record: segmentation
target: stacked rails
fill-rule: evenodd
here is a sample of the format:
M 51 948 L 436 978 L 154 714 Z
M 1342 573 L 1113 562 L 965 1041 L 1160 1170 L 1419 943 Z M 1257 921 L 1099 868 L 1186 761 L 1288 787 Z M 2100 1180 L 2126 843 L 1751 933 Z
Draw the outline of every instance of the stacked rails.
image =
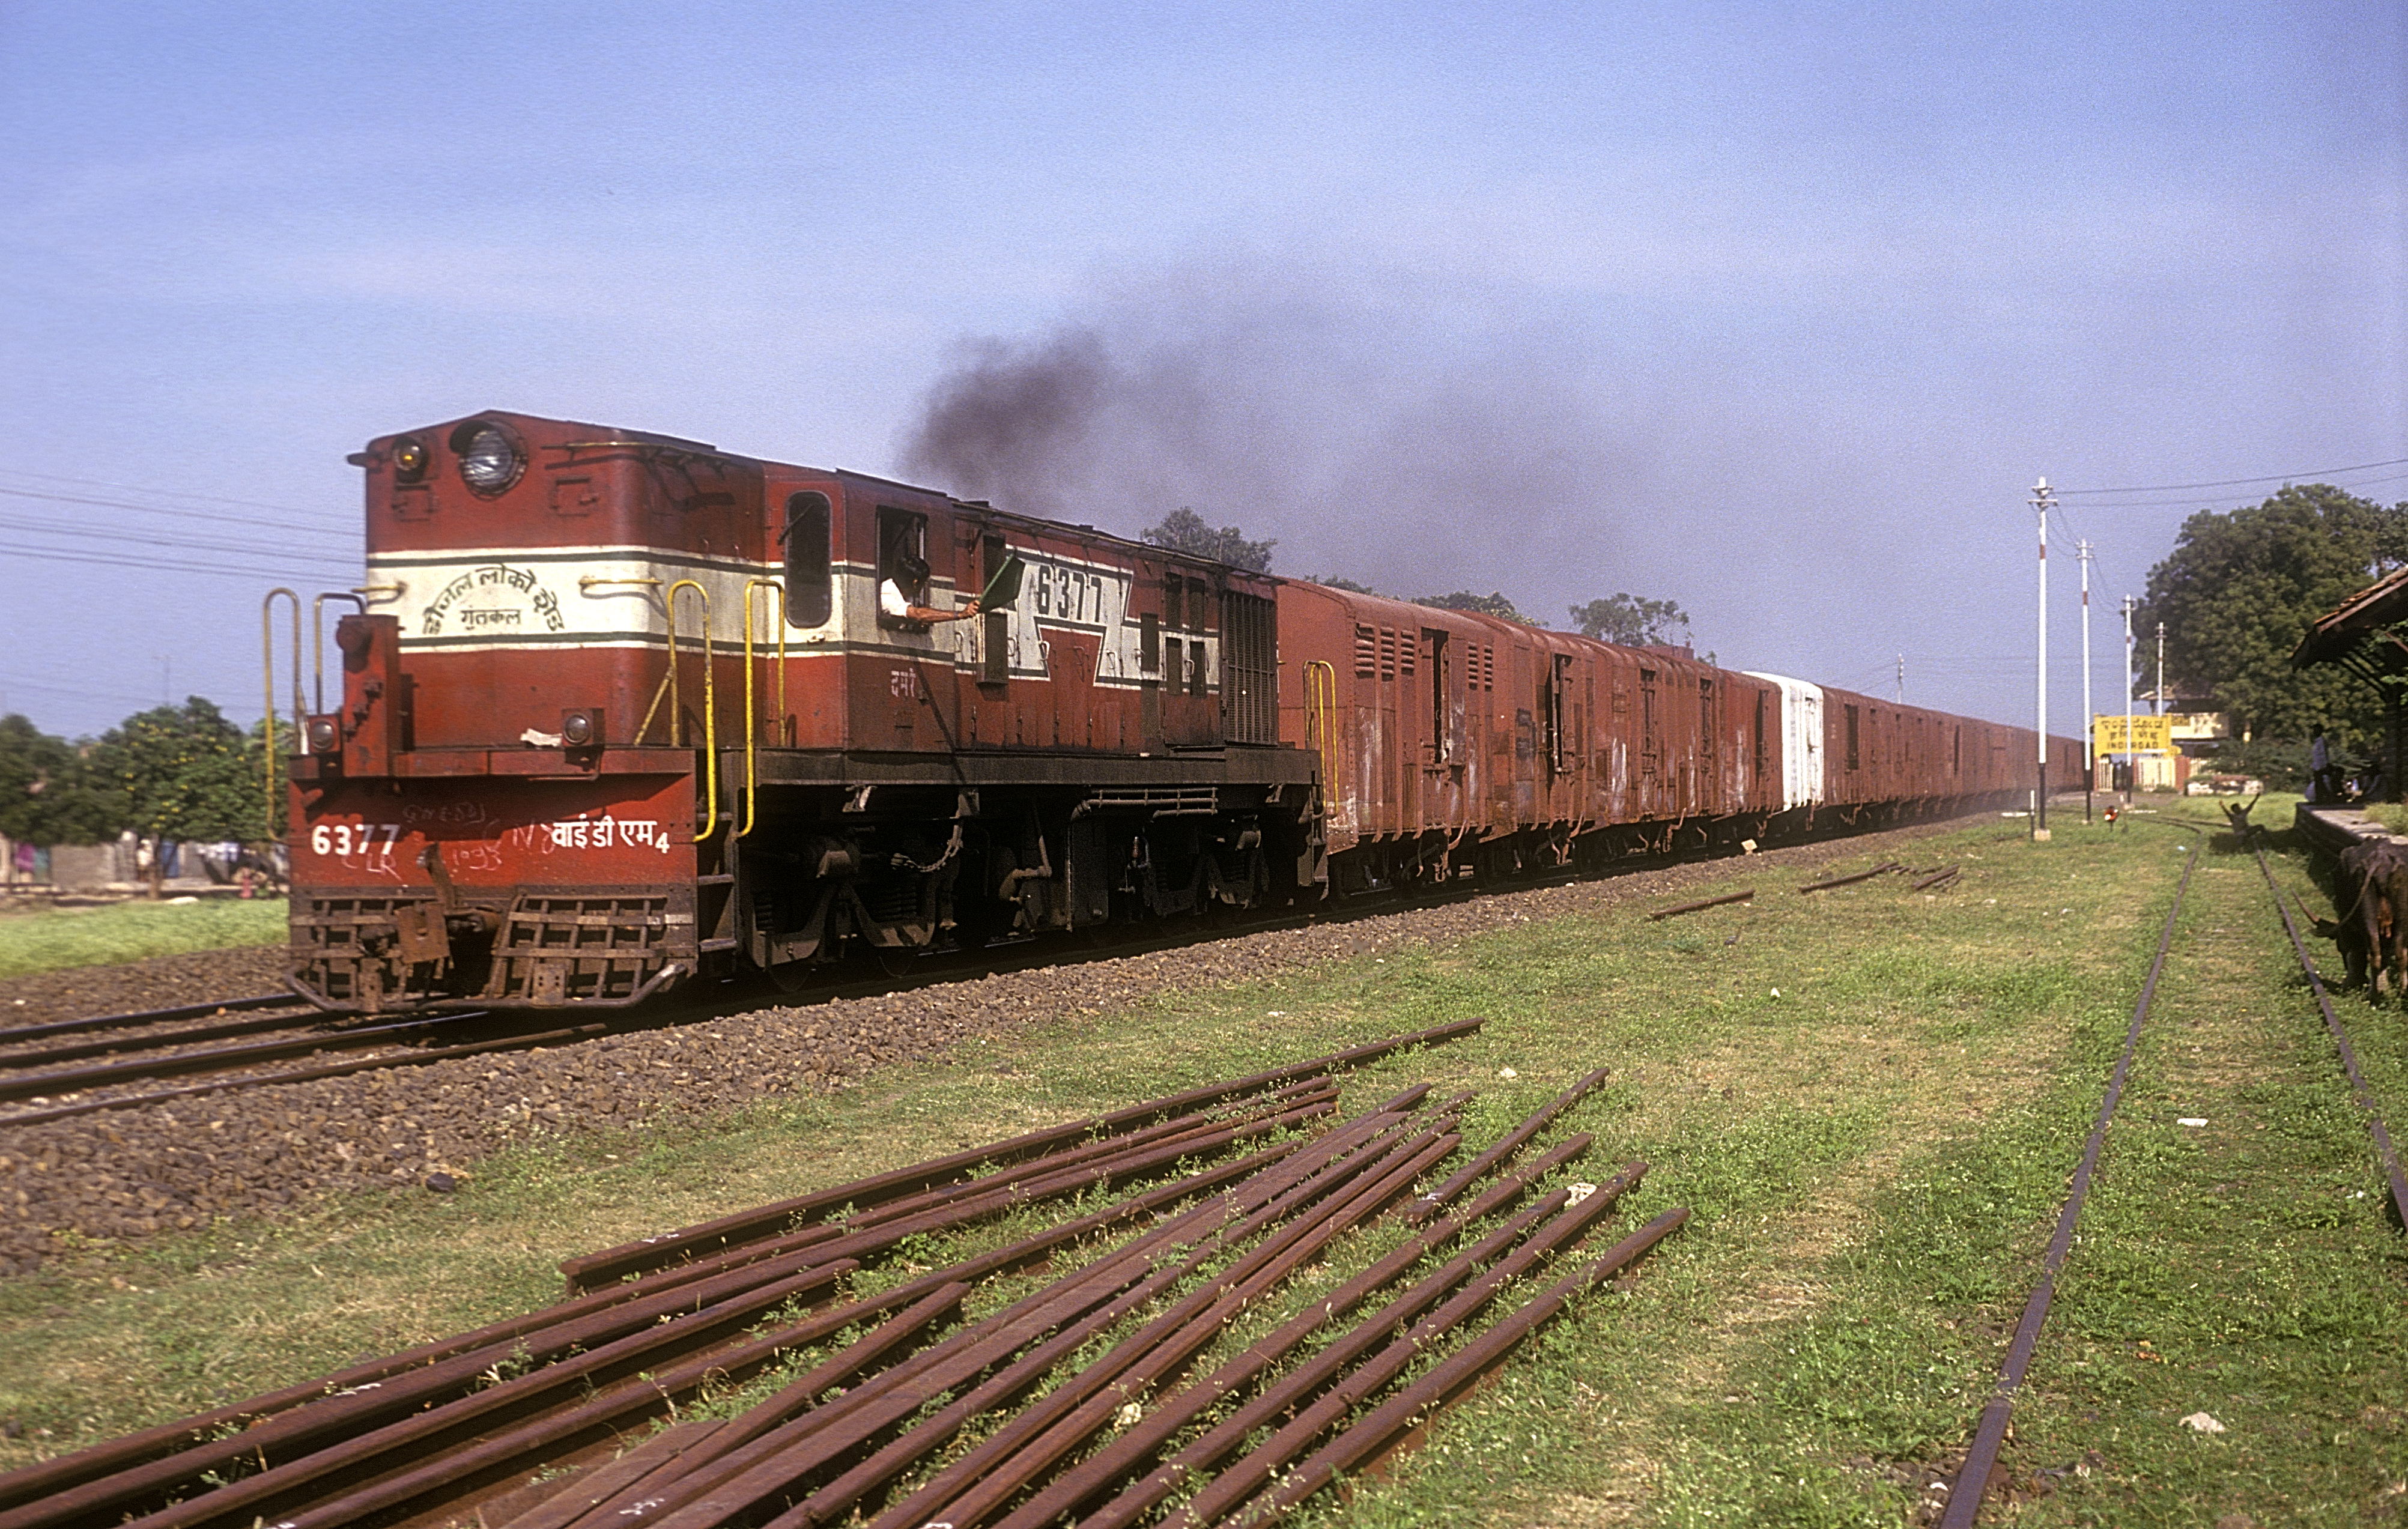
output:
M 1591 1145 L 1577 1135 L 1517 1169 L 1513 1162 L 1549 1122 L 1603 1079 L 1592 1074 L 1427 1193 L 1412 1191 L 1458 1150 L 1463 1095 L 1427 1108 L 1425 1084 L 1312 1135 L 1335 1114 L 1338 1067 L 1477 1027 L 1474 1020 L 1158 1101 L 569 1262 L 570 1298 L 533 1314 L 0 1478 L 0 1529 L 215 1529 L 452 1522 L 473 1513 L 489 1529 L 819 1524 L 858 1516 L 880 1525 L 1140 1522 L 1171 1510 L 1182 1523 L 1275 1513 L 1385 1451 L 1585 1288 L 1625 1266 L 1686 1219 L 1678 1209 L 1575 1268 L 1464 1344 L 1464 1333 L 1593 1228 L 1645 1169 L 1632 1163 L 1602 1186 L 1541 1187 Z M 1197 1381 L 1184 1378 L 1225 1332 L 1352 1233 L 1391 1213 L 1407 1236 L 1383 1258 Z M 1148 1186 L 1035 1235 L 848 1300 L 845 1279 L 909 1239 L 993 1222 L 1028 1207 Z M 680 1409 L 788 1364 L 810 1367 L 733 1419 L 684 1419 Z M 1421 1278 L 1349 1330 L 1343 1322 L 1417 1272 Z M 1006 1304 L 1010 1279 L 1067 1270 Z M 623 1454 L 631 1433 L 673 1419 Z

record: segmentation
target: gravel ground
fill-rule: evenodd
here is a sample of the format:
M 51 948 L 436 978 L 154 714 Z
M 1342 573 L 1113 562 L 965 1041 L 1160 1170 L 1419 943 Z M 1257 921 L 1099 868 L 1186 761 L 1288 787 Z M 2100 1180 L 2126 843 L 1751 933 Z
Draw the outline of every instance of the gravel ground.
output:
M 125 965 L 79 967 L 0 979 L 0 1029 L 103 1014 L 131 1012 L 284 991 L 285 946 L 276 945 L 228 949 L 157 957 Z
M 1082 1010 L 1112 1009 L 1151 994 L 1235 983 L 1417 941 L 1442 942 L 1503 925 L 1635 902 L 1655 905 L 1733 868 L 1728 861 L 1651 870 L 1298 928 L 1262 932 L 1134 956 L 1095 958 L 875 996 L 778 1007 L 527 1053 L 502 1053 L 0 1129 L 0 1273 L 26 1272 L 77 1247 L 123 1242 L 234 1216 L 280 1212 L 337 1192 L 414 1187 L 532 1134 L 629 1126 L 669 1110 L 713 1111 L 777 1093 L 839 1088 L 874 1066 L 940 1053 L 963 1039 Z M 92 995 L 51 1018 L 269 990 L 273 948 L 196 954 L 13 981 L 0 988 L 0 1009 Z M 1890 854 L 1934 825 L 1767 851 L 1756 860 L 1788 876 L 1834 858 Z

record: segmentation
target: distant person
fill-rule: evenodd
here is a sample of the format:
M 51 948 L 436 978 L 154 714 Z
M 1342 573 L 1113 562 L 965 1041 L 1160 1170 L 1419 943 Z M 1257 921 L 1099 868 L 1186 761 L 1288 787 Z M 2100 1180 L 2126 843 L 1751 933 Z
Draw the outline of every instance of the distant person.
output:
M 2311 767 L 2307 796 L 2309 803 L 2319 804 L 2337 800 L 2337 794 L 2333 789 L 2330 751 L 2325 736 L 2319 731 L 2313 737 L 2311 748 Z
M 924 604 L 930 566 L 918 556 L 907 555 L 897 563 L 895 574 L 882 582 L 880 590 L 880 608 L 882 616 L 926 624 L 962 620 L 978 613 L 978 602 L 974 599 L 965 603 L 960 608 L 949 611 L 937 609 Z

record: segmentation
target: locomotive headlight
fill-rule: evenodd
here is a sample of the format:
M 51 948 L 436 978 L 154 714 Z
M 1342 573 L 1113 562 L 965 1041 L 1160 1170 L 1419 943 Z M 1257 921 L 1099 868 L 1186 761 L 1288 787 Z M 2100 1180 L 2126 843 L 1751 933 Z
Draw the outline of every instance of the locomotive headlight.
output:
M 524 457 L 511 433 L 494 422 L 472 422 L 454 433 L 453 442 L 463 479 L 473 492 L 485 496 L 498 495 L 515 483 L 524 468 Z
M 414 481 L 423 477 L 428 464 L 428 453 L 424 443 L 415 437 L 404 436 L 397 440 L 393 447 L 392 459 L 396 476 L 405 481 Z

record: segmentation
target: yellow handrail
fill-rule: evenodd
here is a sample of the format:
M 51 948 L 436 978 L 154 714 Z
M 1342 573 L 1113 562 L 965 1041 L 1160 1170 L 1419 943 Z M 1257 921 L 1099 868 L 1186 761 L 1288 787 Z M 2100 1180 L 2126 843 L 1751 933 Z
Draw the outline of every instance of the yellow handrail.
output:
M 1305 666 L 1308 737 L 1318 749 L 1323 767 L 1323 789 L 1326 800 L 1330 799 L 1337 786 L 1337 755 L 1334 726 L 1337 705 L 1336 675 L 1334 665 L 1326 660 L 1312 660 Z
M 296 744 L 306 738 L 301 672 L 302 610 L 298 593 L 288 587 L 276 587 L 262 599 L 265 783 L 264 836 L 276 838 L 275 827 L 279 751 L 277 738 L 277 707 L 274 693 L 273 635 L 273 605 L 280 594 L 291 602 L 293 629 L 292 654 L 292 685 L 295 717 L 294 731 Z
M 781 736 L 785 714 L 786 622 L 785 594 L 781 579 L 756 577 L 748 580 L 744 596 L 744 725 L 747 776 L 742 825 L 733 836 L 740 838 L 749 835 L 755 825 L 757 776 L 753 639 L 755 624 L 753 595 L 755 589 L 767 589 L 777 594 L 777 608 L 773 619 L 778 632 L 775 713 Z
M 703 842 L 717 829 L 717 763 L 715 727 L 715 690 L 710 626 L 710 606 L 707 589 L 691 579 L 674 581 L 666 592 L 669 672 L 669 691 L 673 740 L 682 719 L 678 676 L 677 622 L 677 595 L 681 590 L 692 589 L 702 604 L 702 651 L 704 656 L 706 786 L 706 821 L 693 836 L 694 842 Z

